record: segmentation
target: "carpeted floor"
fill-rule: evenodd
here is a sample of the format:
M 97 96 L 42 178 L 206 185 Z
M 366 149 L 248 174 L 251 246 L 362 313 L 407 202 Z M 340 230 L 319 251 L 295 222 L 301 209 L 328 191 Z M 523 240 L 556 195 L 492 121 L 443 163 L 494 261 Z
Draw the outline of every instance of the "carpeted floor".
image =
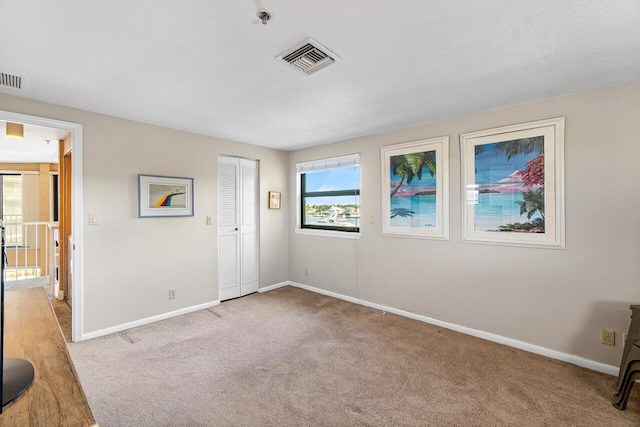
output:
M 351 426 L 355 425 L 452 426 L 579 426 L 640 426 L 640 400 L 636 389 L 626 411 L 617 411 L 610 402 L 614 377 L 372 309 L 287 286 L 274 291 L 233 300 L 213 308 L 69 346 L 79 376 L 99 426 Z

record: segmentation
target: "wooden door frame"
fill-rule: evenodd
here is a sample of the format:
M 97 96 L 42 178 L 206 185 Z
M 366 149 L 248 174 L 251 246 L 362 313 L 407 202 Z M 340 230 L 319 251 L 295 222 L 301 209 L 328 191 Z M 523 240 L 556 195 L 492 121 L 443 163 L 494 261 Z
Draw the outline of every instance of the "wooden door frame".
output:
M 57 293 L 59 294 L 59 299 L 66 297 L 72 299 L 74 295 L 68 295 L 69 282 L 68 278 L 70 277 L 68 254 L 68 236 L 72 234 L 73 227 L 72 220 L 72 179 L 73 175 L 72 164 L 72 137 L 70 133 L 63 139 L 59 140 L 59 178 L 59 216 L 58 220 L 59 226 L 58 248 L 59 252 L 59 281 Z
M 65 130 L 71 133 L 73 148 L 72 177 L 72 210 L 71 208 L 74 252 L 74 259 L 72 275 L 74 282 L 72 288 L 73 307 L 72 312 L 72 342 L 78 342 L 84 340 L 83 321 L 83 225 L 82 219 L 83 215 L 83 125 L 76 123 L 0 110 L 0 120 L 53 128 Z

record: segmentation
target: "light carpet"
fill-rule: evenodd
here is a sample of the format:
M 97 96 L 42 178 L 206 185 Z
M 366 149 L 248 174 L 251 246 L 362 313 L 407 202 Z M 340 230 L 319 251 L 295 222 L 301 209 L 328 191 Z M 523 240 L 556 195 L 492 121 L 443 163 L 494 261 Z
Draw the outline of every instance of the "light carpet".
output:
M 392 425 L 415 426 L 635 426 L 640 425 L 640 400 L 635 389 L 627 411 L 617 411 L 610 402 L 614 377 L 391 314 L 291 287 L 226 302 L 220 306 L 69 346 L 70 352 L 96 419 L 101 426 L 367 426 Z

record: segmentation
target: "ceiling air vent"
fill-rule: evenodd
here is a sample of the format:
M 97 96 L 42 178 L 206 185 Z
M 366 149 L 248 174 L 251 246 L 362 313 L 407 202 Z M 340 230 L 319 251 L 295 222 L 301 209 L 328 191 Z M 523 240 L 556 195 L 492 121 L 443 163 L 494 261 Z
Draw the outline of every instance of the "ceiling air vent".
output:
M 22 78 L 18 76 L 0 72 L 0 87 L 5 87 L 20 90 L 22 87 Z
M 325 67 L 334 63 L 339 58 L 334 53 L 312 39 L 307 40 L 288 50 L 275 59 L 282 61 L 299 71 L 309 75 Z

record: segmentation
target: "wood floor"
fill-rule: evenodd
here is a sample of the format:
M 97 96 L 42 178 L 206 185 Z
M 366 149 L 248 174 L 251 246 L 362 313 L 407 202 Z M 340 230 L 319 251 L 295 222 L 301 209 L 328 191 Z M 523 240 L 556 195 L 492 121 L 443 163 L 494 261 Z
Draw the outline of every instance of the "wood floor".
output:
M 45 291 L 40 287 L 21 289 L 5 293 L 5 353 L 9 358 L 18 357 L 32 364 L 34 375 L 33 383 L 18 399 L 3 408 L 3 412 L 0 416 L 0 426 L 95 426 L 95 421 L 70 359 L 67 346 L 60 332 Z
M 71 315 L 71 308 L 68 304 L 67 300 L 61 301 L 55 298 L 50 298 L 50 301 L 55 313 L 66 342 L 72 342 Z
M 38 277 L 16 281 L 10 281 L 5 283 L 5 291 L 9 292 L 14 290 L 40 287 L 44 288 L 58 320 L 58 322 L 65 338 L 66 342 L 72 342 L 71 315 L 71 308 L 69 305 L 67 300 L 60 301 L 54 297 L 49 284 L 49 277 Z

